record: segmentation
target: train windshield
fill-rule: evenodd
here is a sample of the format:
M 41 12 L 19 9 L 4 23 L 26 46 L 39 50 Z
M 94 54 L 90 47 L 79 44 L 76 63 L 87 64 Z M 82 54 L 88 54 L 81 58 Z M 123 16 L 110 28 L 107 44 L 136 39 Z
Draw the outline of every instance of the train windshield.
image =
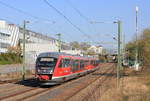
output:
M 41 57 L 37 59 L 37 64 L 35 64 L 39 67 L 49 67 L 54 68 L 57 62 L 57 58 L 47 57 Z

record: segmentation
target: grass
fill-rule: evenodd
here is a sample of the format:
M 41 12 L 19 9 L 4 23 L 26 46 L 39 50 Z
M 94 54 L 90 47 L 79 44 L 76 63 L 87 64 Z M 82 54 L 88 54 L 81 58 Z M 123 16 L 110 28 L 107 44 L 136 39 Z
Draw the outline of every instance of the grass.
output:
M 94 99 L 89 101 L 150 101 L 150 69 L 148 70 L 141 71 L 137 72 L 131 69 L 127 68 L 126 72 L 126 76 L 123 76 L 125 77 L 120 79 L 122 80 L 121 85 L 122 85 L 121 88 L 117 88 L 117 85 L 116 80 L 110 80 L 110 81 L 105 83 L 101 88 L 102 89 L 98 89 L 94 94 L 93 92 L 92 99 Z M 103 89 L 107 89 L 106 92 L 103 92 Z
M 9 61 L 0 61 L 0 65 L 13 64 Z

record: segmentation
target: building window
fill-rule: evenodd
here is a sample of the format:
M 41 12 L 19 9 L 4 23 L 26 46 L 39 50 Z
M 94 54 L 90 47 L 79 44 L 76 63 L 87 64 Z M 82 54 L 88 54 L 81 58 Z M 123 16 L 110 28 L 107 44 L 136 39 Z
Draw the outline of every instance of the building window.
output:
M 1 48 L 6 48 L 10 47 L 10 44 L 4 43 L 0 43 Z

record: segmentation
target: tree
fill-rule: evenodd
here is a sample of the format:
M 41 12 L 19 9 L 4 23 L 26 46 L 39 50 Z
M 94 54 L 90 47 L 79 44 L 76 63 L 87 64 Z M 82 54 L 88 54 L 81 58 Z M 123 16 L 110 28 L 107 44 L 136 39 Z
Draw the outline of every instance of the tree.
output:
M 85 51 L 87 51 L 87 50 L 91 45 L 85 42 L 82 42 L 80 43 L 76 41 L 72 41 L 74 42 L 70 42 L 70 44 L 73 48 L 78 49 Z
M 80 44 L 76 41 L 72 41 L 74 42 L 70 42 L 70 46 L 71 46 L 76 49 L 80 49 Z
M 128 50 L 128 58 L 134 60 L 135 60 L 135 56 L 136 48 L 138 49 L 138 58 L 143 65 L 149 65 L 146 67 L 149 67 L 150 65 L 150 29 L 145 29 L 139 37 L 137 41 L 138 45 L 136 45 L 136 41 L 134 40 L 130 42 L 126 45 L 126 50 Z
M 150 66 L 150 29 L 145 29 L 143 32 L 142 36 L 139 38 L 141 38 L 139 42 L 140 48 L 139 46 L 140 54 L 140 55 L 143 60 L 143 64 L 148 65 Z
M 91 45 L 85 42 L 81 42 L 80 45 L 80 49 L 84 51 L 88 51 L 87 50 Z

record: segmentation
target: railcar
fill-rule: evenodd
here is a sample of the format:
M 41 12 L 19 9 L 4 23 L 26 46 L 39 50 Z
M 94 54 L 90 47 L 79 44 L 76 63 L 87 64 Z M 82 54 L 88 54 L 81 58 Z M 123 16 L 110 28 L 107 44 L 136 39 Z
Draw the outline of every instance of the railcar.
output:
M 40 85 L 52 85 L 59 84 L 65 81 L 81 76 L 93 71 L 97 70 L 98 69 L 99 61 L 93 58 L 77 56 L 73 56 L 68 54 L 56 52 L 45 52 L 47 53 L 42 53 L 37 57 L 36 64 L 36 77 Z

